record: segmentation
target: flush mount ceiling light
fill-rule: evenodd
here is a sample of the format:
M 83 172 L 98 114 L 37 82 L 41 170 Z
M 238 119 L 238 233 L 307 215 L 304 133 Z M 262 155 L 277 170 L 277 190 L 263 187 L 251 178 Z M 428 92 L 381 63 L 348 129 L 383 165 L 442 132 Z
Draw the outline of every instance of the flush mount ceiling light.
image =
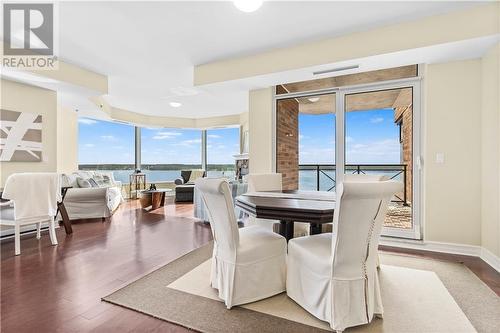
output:
M 248 13 L 253 12 L 260 8 L 263 2 L 263 0 L 233 0 L 235 7 L 244 12 Z
M 183 103 L 177 102 L 171 102 L 168 104 L 172 107 L 177 108 L 183 105 L 181 104 Z
M 307 99 L 312 103 L 318 102 L 320 98 L 318 97 L 311 97 Z

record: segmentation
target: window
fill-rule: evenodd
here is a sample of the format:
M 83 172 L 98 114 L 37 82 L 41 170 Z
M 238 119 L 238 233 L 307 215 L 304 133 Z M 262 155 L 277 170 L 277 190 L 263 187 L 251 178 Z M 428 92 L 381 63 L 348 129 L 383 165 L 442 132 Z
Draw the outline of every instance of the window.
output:
M 240 143 L 239 128 L 226 128 L 224 129 L 219 129 L 207 130 L 207 175 L 210 177 L 226 177 L 231 179 L 235 179 L 235 160 L 233 155 L 240 154 Z
M 146 173 L 148 182 L 161 181 L 172 181 L 180 177 L 180 171 L 190 169 L 201 169 L 201 130 L 162 128 L 157 129 L 147 128 L 142 128 L 141 133 L 141 170 Z
M 115 179 L 127 183 L 129 174 L 134 171 L 134 155 L 135 135 L 133 126 L 111 122 L 86 118 L 79 118 L 79 138 L 78 142 L 79 170 L 100 170 L 113 171 Z

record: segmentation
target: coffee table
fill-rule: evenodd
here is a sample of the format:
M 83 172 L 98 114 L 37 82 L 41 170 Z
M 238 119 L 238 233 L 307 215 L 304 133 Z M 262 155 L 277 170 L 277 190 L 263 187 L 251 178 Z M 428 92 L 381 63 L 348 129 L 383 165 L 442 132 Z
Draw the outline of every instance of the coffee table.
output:
M 165 202 L 166 193 L 172 192 L 172 189 L 158 189 L 156 190 L 144 190 L 140 192 L 141 197 L 140 198 L 140 203 L 142 208 L 145 209 L 151 206 L 151 210 L 155 210 L 159 208 L 164 206 Z

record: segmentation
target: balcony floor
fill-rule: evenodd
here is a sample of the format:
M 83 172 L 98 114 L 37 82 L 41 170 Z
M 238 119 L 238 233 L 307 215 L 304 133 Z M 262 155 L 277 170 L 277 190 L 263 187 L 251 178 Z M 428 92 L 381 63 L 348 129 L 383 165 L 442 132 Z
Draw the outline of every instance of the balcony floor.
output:
M 412 228 L 412 206 L 405 206 L 401 203 L 397 202 L 391 202 L 389 205 L 386 216 L 384 226 L 389 227 L 395 228 L 410 229 Z

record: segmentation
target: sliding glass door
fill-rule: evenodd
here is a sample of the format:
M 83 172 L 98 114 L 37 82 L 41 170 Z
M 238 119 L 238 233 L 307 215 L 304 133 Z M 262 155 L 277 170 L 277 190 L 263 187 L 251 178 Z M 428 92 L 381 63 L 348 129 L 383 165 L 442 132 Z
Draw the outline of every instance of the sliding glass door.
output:
M 420 91 L 418 79 L 410 79 L 355 86 L 332 88 L 327 91 L 283 94 L 276 97 L 276 170 L 281 173 L 292 166 L 286 158 L 291 152 L 296 150 L 298 154 L 298 189 L 305 190 L 335 191 L 338 183 L 343 181 L 345 174 L 373 174 L 382 175 L 386 179 L 400 180 L 403 184 L 403 189 L 392 198 L 383 230 L 383 235 L 405 238 L 421 239 L 420 216 L 420 132 Z M 297 139 L 290 129 L 288 106 L 293 104 L 297 110 L 293 115 L 294 121 L 297 117 Z M 293 147 L 287 144 L 291 139 L 294 143 Z
M 384 234 L 403 237 L 418 238 L 419 234 L 419 229 L 415 222 L 413 211 L 414 202 L 413 193 L 413 157 L 414 143 L 413 137 L 414 129 L 413 105 L 414 98 L 413 87 L 409 87 L 380 89 L 374 88 L 369 89 L 346 90 L 344 94 L 344 124 L 345 132 L 344 141 L 345 149 L 344 174 L 376 174 L 388 179 L 400 180 L 404 185 L 401 191 L 395 194 L 389 205 L 384 226 Z

